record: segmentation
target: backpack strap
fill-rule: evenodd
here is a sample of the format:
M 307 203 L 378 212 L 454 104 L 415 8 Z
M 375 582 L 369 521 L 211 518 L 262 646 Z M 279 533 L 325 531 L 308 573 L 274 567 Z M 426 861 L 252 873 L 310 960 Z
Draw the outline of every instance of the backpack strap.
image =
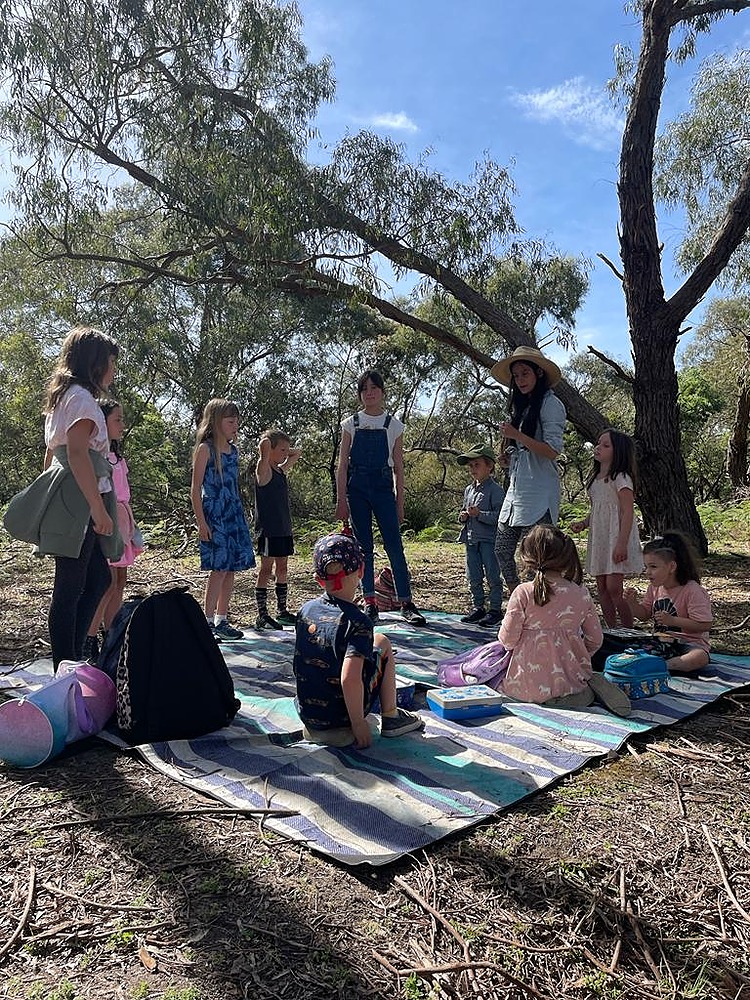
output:
M 392 420 L 392 415 L 388 413 L 386 416 L 383 429 L 387 430 Z

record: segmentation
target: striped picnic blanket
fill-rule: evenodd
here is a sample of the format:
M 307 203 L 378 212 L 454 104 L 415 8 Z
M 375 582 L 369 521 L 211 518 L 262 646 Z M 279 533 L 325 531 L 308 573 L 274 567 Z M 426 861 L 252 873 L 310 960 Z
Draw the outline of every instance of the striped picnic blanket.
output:
M 326 748 L 304 742 L 293 699 L 292 657 L 294 640 L 293 631 L 257 633 L 247 629 L 245 639 L 223 647 L 242 707 L 232 726 L 200 739 L 141 746 L 138 752 L 159 771 L 232 807 L 285 809 L 297 814 L 268 818 L 263 825 L 346 864 L 384 864 L 482 821 L 590 761 L 622 746 L 630 735 L 676 722 L 737 687 L 750 684 L 750 657 L 715 656 L 700 680 L 673 678 L 669 692 L 638 702 L 628 720 L 617 718 L 600 707 L 567 711 L 513 703 L 498 717 L 451 723 L 425 710 L 426 730 L 394 740 L 375 739 L 369 750 Z M 490 637 L 485 631 L 461 625 L 456 616 L 428 612 L 428 628 L 414 630 L 395 615 L 383 615 L 378 627 L 388 634 L 396 650 L 398 674 L 424 685 L 435 685 L 437 662 Z M 17 671 L 7 677 L 6 684 L 30 682 L 50 667 L 39 660 L 27 674 Z

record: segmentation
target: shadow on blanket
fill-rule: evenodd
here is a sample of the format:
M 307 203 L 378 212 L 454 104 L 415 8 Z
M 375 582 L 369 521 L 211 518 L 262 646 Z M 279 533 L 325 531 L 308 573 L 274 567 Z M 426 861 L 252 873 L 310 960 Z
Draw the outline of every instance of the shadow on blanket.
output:
M 583 710 L 550 709 L 515 703 L 497 717 L 456 724 L 425 711 L 426 731 L 396 740 L 376 740 L 368 750 L 323 748 L 304 741 L 293 700 L 294 685 L 292 673 L 293 633 L 248 633 L 245 639 L 223 648 L 243 707 L 232 726 L 200 739 L 143 746 L 138 750 L 155 769 L 234 807 L 288 809 L 298 815 L 268 818 L 264 825 L 346 864 L 383 864 L 482 821 L 594 759 L 620 747 L 630 735 L 680 720 L 735 688 L 750 684 L 750 658 L 716 655 L 700 680 L 675 678 L 669 692 L 639 702 L 628 719 L 619 719 L 598 706 Z M 436 662 L 489 637 L 485 631 L 460 625 L 456 616 L 431 613 L 427 629 L 414 629 L 386 613 L 379 624 L 397 649 L 398 674 L 422 684 L 436 684 Z M 41 661 L 29 671 L 10 674 L 5 682 L 28 684 L 52 668 Z

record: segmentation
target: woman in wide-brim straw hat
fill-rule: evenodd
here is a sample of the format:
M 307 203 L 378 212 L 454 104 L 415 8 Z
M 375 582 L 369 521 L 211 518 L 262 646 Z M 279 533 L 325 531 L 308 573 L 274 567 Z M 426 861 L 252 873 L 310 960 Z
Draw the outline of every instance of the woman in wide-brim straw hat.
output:
M 566 412 L 564 406 L 551 390 L 562 378 L 559 367 L 535 348 L 523 346 L 515 349 L 512 355 L 496 363 L 490 372 L 499 382 L 510 387 L 509 420 L 501 424 L 500 432 L 509 443 L 509 485 L 498 522 L 495 551 L 502 575 L 510 593 L 519 582 L 515 559 L 516 547 L 534 524 L 541 523 L 557 523 L 559 510 L 560 481 L 556 460 L 562 450 Z

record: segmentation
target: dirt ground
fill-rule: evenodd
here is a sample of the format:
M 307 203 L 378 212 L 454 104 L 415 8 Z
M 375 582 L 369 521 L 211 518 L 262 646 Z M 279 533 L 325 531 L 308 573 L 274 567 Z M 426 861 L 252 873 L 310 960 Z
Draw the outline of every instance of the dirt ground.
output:
M 163 998 L 167 1000 L 423 998 L 690 998 L 750 1000 L 750 693 L 740 691 L 676 727 L 646 734 L 599 766 L 590 766 L 477 828 L 383 869 L 340 867 L 150 770 L 136 755 L 90 740 L 44 768 L 26 772 L 0 766 L 0 819 L 3 845 L 0 878 L 0 996 L 51 1000 Z M 51 588 L 50 561 L 34 561 L 23 546 L 0 547 L 0 663 L 47 653 L 45 618 Z M 715 646 L 750 654 L 747 554 L 709 557 L 704 580 L 716 603 Z M 458 612 L 466 604 L 460 547 L 435 544 L 409 547 L 416 600 L 426 607 Z M 178 558 L 156 551 L 141 559 L 132 572 L 129 594 L 166 584 L 189 584 L 199 597 L 203 582 L 194 557 Z M 251 624 L 253 575 L 240 575 L 232 611 L 239 624 Z M 303 560 L 295 557 L 290 578 L 292 606 L 315 592 Z

